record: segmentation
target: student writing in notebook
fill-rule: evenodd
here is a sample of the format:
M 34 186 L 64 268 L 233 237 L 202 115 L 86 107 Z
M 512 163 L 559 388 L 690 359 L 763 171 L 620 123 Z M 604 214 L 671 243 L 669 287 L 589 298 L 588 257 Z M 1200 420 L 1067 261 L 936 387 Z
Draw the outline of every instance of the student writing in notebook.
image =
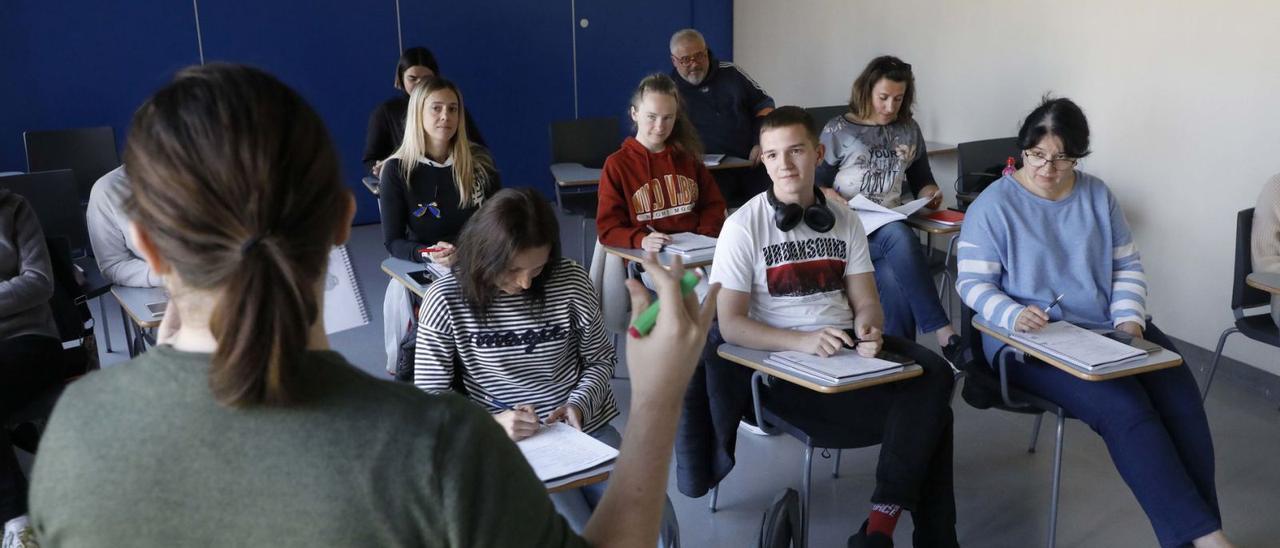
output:
M 1018 135 L 1021 167 L 990 185 L 969 208 L 958 245 L 959 263 L 957 290 L 965 303 L 990 324 L 1013 331 L 1035 331 L 1058 319 L 1088 328 L 1117 329 L 1175 351 L 1172 342 L 1146 318 L 1147 284 L 1140 256 L 1120 204 L 1100 178 L 1074 168 L 1089 152 L 1089 127 L 1083 111 L 1068 98 L 1046 99 L 1025 118 Z M 1214 451 L 1208 423 L 1195 379 L 1187 365 L 1105 381 L 1087 382 L 1008 348 L 992 337 L 983 335 L 983 349 L 990 364 L 999 359 L 1013 362 L 1007 369 L 1010 383 L 1059 405 L 1100 433 L 1118 470 L 1149 517 L 1161 546 L 1230 546 L 1223 533 L 1214 479 Z M 1064 297 L 1048 314 L 1044 309 L 1060 293 Z
M 939 208 L 943 196 L 931 172 L 923 133 L 912 115 L 916 90 L 911 66 L 895 57 L 883 56 L 871 60 L 853 83 L 847 112 L 828 121 L 819 136 L 825 152 L 815 178 L 831 203 L 842 204 L 859 195 L 885 207 L 899 206 L 905 183 L 917 196 L 933 198 L 928 207 Z M 875 276 L 885 311 L 886 333 L 912 338 L 917 328 L 920 333 L 933 333 L 948 360 L 955 362 L 961 349 L 961 342 L 941 304 L 917 235 L 904 221 L 895 221 L 878 228 L 868 236 L 871 257 L 876 269 Z
M 725 218 L 725 203 L 716 182 L 702 160 L 702 148 L 693 125 L 689 121 L 674 82 L 667 75 L 655 74 L 643 79 L 633 93 L 629 112 L 636 129 L 635 137 L 627 137 L 619 150 L 608 157 L 601 173 L 596 223 L 599 241 L 605 245 L 658 251 L 672 240 L 670 234 L 688 232 L 716 237 Z
M 915 546 L 956 547 L 954 495 L 952 489 L 952 413 L 948 403 L 953 383 L 952 369 L 942 358 L 907 339 L 881 335 L 883 319 L 862 224 L 846 205 L 825 200 L 814 184 L 814 171 L 824 152 L 810 116 L 800 107 L 784 106 L 764 118 L 759 138 L 762 161 L 773 182 L 771 189 L 749 200 L 726 221 L 716 251 L 710 281 L 723 284 L 718 309 L 719 331 L 713 330 L 704 358 L 705 378 L 695 382 L 687 398 L 680 453 L 681 489 L 692 496 L 723 479 L 732 460 L 737 423 L 751 403 L 750 370 L 719 357 L 715 350 L 722 341 L 757 350 L 796 351 L 827 357 L 846 346 L 873 357 L 881 346 L 915 360 L 925 371 L 919 377 L 838 394 L 822 394 L 783 381 L 772 384 L 768 397 L 770 410 L 809 432 L 863 432 L 883 440 L 868 519 L 854 536 L 849 546 L 881 546 L 890 541 L 902 510 L 913 512 Z M 715 443 L 707 443 L 709 427 Z
M 580 538 L 555 511 L 544 488 L 500 426 L 478 407 L 454 395 L 427 395 L 412 387 L 373 379 L 329 349 L 322 318 L 325 262 L 331 247 L 347 240 L 355 202 L 342 184 L 336 151 L 320 118 L 295 92 L 264 72 L 239 66 L 211 64 L 186 69 L 136 110 L 125 154 L 135 189 L 127 206 L 143 256 L 164 279 L 173 299 L 158 332 L 160 345 L 131 362 L 90 374 L 66 389 L 42 439 L 31 490 L 31 518 L 40 543 L 47 546 L 299 545 L 464 546 L 635 546 L 655 544 L 679 402 L 702 345 L 713 312 L 679 296 L 679 266 L 671 275 L 655 265 L 652 273 L 664 306 L 651 336 L 628 342 L 633 408 L 610 484 Z M 648 306 L 648 292 L 629 283 L 633 310 Z
M 616 363 L 615 349 L 604 329 L 596 296 L 585 269 L 560 254 L 560 232 L 552 207 L 533 189 L 506 189 L 496 194 L 473 216 L 460 236 L 457 268 L 431 285 L 424 297 L 419 318 L 413 380 L 419 389 L 434 393 L 457 389 L 494 415 L 494 419 L 514 442 L 531 436 L 542 422 L 563 422 L 617 448 L 622 438 L 610 422 L 619 415 L 609 382 Z M 553 495 L 551 500 L 576 530 L 581 530 L 606 489 L 606 484 L 596 484 Z M 675 515 L 668 502 L 663 529 L 664 546 L 679 542 Z

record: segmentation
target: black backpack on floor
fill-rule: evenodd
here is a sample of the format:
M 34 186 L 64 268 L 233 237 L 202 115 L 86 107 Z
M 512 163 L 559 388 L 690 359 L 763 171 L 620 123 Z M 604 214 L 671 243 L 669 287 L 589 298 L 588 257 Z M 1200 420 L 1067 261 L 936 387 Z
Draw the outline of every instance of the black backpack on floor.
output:
M 800 546 L 801 525 L 799 495 L 795 489 L 787 488 L 777 496 L 764 513 L 759 534 L 758 548 L 788 548 Z

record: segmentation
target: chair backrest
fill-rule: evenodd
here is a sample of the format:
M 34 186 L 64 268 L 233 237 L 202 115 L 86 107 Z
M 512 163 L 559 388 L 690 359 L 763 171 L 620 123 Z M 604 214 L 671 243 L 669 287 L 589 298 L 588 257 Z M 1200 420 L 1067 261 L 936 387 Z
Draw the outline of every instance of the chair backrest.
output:
M 597 240 L 589 270 L 589 276 L 600 303 L 603 324 L 607 331 L 617 334 L 627 332 L 630 317 L 630 298 L 625 285 L 627 274 L 625 263 L 620 257 L 606 253 L 602 244 Z
M 956 189 L 957 193 L 976 195 L 1001 176 L 1001 172 L 1009 157 L 1017 158 L 1018 154 L 1016 137 L 1009 137 L 961 143 L 957 145 L 958 153 Z
M 1251 254 L 1251 241 L 1254 212 L 1253 207 L 1237 212 L 1236 241 L 1234 259 L 1231 307 L 1237 317 L 1243 316 L 1243 309 L 1268 305 L 1271 301 L 1269 293 L 1247 285 L 1247 276 L 1253 272 Z
M 6 188 L 26 199 L 35 212 L 46 237 L 65 237 L 70 242 L 73 252 L 78 255 L 87 252 L 89 245 L 85 213 L 77 194 L 76 181 L 72 171 L 68 169 L 38 172 L 0 177 L 0 188 Z
M 559 121 L 553 122 L 549 125 L 551 146 L 551 163 L 577 163 L 590 168 L 600 169 L 609 155 L 618 149 L 620 133 L 618 118 L 612 117 L 602 117 Z
M 87 202 L 93 184 L 106 173 L 119 166 L 120 162 L 112 127 L 97 127 L 42 131 L 28 131 L 23 133 L 29 172 L 69 169 L 74 172 L 80 202 Z
M 848 105 L 831 105 L 833 106 L 809 107 L 805 107 L 805 111 L 812 117 L 817 127 L 815 129 L 820 132 L 828 121 L 835 117 L 840 116 L 849 110 Z

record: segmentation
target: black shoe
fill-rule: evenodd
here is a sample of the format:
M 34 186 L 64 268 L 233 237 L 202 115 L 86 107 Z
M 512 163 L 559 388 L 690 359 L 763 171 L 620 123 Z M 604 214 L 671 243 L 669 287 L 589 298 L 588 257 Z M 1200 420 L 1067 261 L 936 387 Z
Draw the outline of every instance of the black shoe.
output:
M 942 352 L 944 357 L 954 368 L 959 369 L 964 363 L 963 355 L 968 348 L 959 335 L 952 335 L 945 346 L 942 347 Z
M 868 522 L 864 520 L 858 532 L 854 535 L 850 537 L 847 544 L 848 548 L 893 548 L 893 543 L 892 538 L 881 533 L 876 533 L 868 535 L 866 531 Z

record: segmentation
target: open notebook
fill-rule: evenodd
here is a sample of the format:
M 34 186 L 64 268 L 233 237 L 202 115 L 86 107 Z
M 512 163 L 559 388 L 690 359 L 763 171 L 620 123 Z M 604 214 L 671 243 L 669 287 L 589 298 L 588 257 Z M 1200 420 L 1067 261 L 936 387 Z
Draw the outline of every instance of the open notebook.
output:
M 1015 332 L 1009 333 L 1010 338 L 1074 367 L 1087 371 L 1095 371 L 1141 362 L 1149 354 L 1145 351 L 1112 339 L 1100 334 L 1064 321 L 1055 321 L 1038 331 L 1025 333 Z
M 902 363 L 876 358 L 867 358 L 850 349 L 842 349 L 834 355 L 824 358 L 802 352 L 792 351 L 774 352 L 764 360 L 765 364 L 806 377 L 819 380 L 823 384 L 840 386 L 902 371 L 904 367 Z
M 848 205 L 857 214 L 863 225 L 864 231 L 868 236 L 879 228 L 891 222 L 903 220 L 921 209 L 932 200 L 932 197 L 920 198 L 891 209 L 880 205 L 867 198 L 861 193 L 848 201 Z
M 567 484 L 577 480 L 595 476 L 612 470 L 618 454 L 616 449 L 562 422 L 543 426 L 532 436 L 519 441 L 517 445 L 541 481 L 549 488 Z
M 671 242 L 663 247 L 663 251 L 682 256 L 687 259 L 695 259 L 710 258 L 714 256 L 715 249 L 717 242 L 716 238 L 688 232 L 670 234 Z
M 330 253 L 325 282 L 324 307 L 324 318 L 326 333 L 330 334 L 366 325 L 370 320 L 363 292 L 345 245 L 333 247 Z

